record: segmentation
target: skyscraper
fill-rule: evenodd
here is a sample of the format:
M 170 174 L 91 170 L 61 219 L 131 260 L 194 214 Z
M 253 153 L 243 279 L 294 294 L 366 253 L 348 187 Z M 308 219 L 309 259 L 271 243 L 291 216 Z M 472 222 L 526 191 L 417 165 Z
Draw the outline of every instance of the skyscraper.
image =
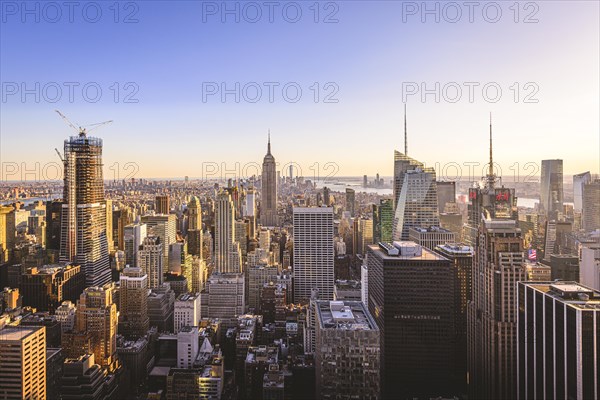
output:
M 221 273 L 236 273 L 241 272 L 241 257 L 239 245 L 235 240 L 235 222 L 234 205 L 229 192 L 223 191 L 219 193 L 215 202 L 215 236 L 214 240 L 215 246 L 214 260 L 215 270 Z
M 300 302 L 310 300 L 312 289 L 318 289 L 319 299 L 326 300 L 333 300 L 334 274 L 334 240 L 333 209 L 329 207 L 301 208 L 296 206 L 293 210 L 293 268 L 295 281 L 294 286 L 294 302 Z
M 583 229 L 590 231 L 600 229 L 600 179 L 597 179 L 589 183 L 583 185 L 583 200 L 582 223 Z
M 373 243 L 377 244 L 380 241 L 388 243 L 392 241 L 393 219 L 393 199 L 381 199 L 379 204 L 373 204 Z
M 133 267 L 137 267 L 137 262 L 138 252 L 143 242 L 147 235 L 147 225 L 142 223 L 136 224 L 131 224 L 124 227 L 124 243 L 125 259 L 126 265 Z
M 104 284 L 111 280 L 111 272 L 109 263 L 108 242 L 106 227 L 106 205 L 104 197 L 104 189 L 102 167 L 102 140 L 98 138 L 88 137 L 83 130 L 79 135 L 71 137 L 64 142 L 64 202 L 61 217 L 61 238 L 60 261 L 70 263 L 72 262 L 81 266 L 86 278 L 86 286 L 95 286 Z
M 393 240 L 409 240 L 409 231 L 411 227 L 435 226 L 439 226 L 439 217 L 437 199 L 436 178 L 435 169 L 428 167 L 420 167 L 418 166 L 413 169 L 405 172 L 400 192 L 398 196 L 395 211 L 393 230 Z
M 424 398 L 453 395 L 453 383 L 455 332 L 454 301 L 454 278 L 452 265 L 449 260 L 413 242 L 395 242 L 369 246 L 367 257 L 368 285 L 368 307 L 378 326 L 381 334 L 381 359 L 382 397 L 388 399 L 420 397 Z
M 351 188 L 346 188 L 345 192 L 346 194 L 346 211 L 349 212 L 351 217 L 355 217 L 356 213 L 355 206 L 356 208 L 355 194 L 355 190 Z
M 552 160 L 542 160 L 541 173 L 540 196 L 541 204 L 547 216 L 551 219 L 557 219 L 557 213 L 562 212 L 563 210 L 563 160 L 557 159 Z
M 177 229 L 176 225 L 177 217 L 173 214 L 161 214 L 157 215 L 145 215 L 141 217 L 141 222 L 147 224 L 147 235 L 158 236 L 163 247 L 162 249 L 163 253 L 163 266 L 166 270 L 169 264 L 169 246 L 176 242 L 176 237 Z
M 0 398 L 8 400 L 35 399 L 46 400 L 46 328 L 34 326 L 8 326 L 0 330 Z
M 120 276 L 120 282 L 119 299 L 120 303 L 119 312 L 119 332 L 126 336 L 139 337 L 145 335 L 149 328 L 148 307 L 148 277 L 141 268 L 133 268 L 129 267 L 124 269 Z
M 170 212 L 170 200 L 169 195 L 157 195 L 155 199 L 155 210 L 157 214 L 169 214 Z
M 192 196 L 192 197 L 187 207 L 188 213 L 188 230 L 198 230 L 202 231 L 202 208 L 199 200 L 196 196 Z
M 499 179 L 494 172 L 492 130 L 491 116 L 490 115 L 489 136 L 489 156 L 488 173 L 482 180 L 469 189 L 469 198 L 467 223 L 464 228 L 463 233 L 463 239 L 469 246 L 475 246 L 478 229 L 483 214 L 495 219 L 509 219 L 518 220 L 517 199 L 515 195 L 515 189 L 502 187 L 495 187 Z
M 518 363 L 517 398 L 522 399 L 562 398 L 567 399 L 595 399 L 600 393 L 600 381 L 598 375 L 598 321 L 600 317 L 600 292 L 574 282 L 518 282 L 518 306 L 517 357 Z
M 278 226 L 277 203 L 277 179 L 275 159 L 271 153 L 270 135 L 269 133 L 268 150 L 264 158 L 262 168 L 262 177 L 261 206 L 260 211 L 261 221 L 261 225 L 266 226 Z
M 516 398 L 516 325 L 517 321 L 516 310 L 516 286 L 517 282 L 526 280 L 522 236 L 516 220 L 485 218 L 480 224 L 473 262 L 472 300 L 468 307 L 468 365 L 470 381 L 470 397 L 481 399 Z
M 574 202 L 574 210 L 581 212 L 583 209 L 583 186 L 591 182 L 591 175 L 589 171 L 579 174 L 573 175 L 573 180 Z
M 146 236 L 143 241 L 138 252 L 138 258 L 137 265 L 144 273 L 148 278 L 148 288 L 153 289 L 158 288 L 163 283 L 163 250 L 164 246 L 162 245 L 161 240 L 158 236 Z
M 456 203 L 456 182 L 450 181 L 438 181 L 437 184 L 438 212 L 440 213 L 444 212 L 445 207 L 447 203 Z

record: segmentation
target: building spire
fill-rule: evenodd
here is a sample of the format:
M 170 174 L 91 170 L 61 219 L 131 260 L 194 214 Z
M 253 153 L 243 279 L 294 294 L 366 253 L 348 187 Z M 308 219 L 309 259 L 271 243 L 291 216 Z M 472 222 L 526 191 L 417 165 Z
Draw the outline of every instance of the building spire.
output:
M 407 124 L 406 107 L 406 103 L 404 103 L 404 149 L 405 155 L 409 155 L 407 153 Z
M 489 159 L 489 175 L 493 177 L 493 151 L 492 132 L 492 114 L 490 111 L 490 118 L 489 135 L 490 145 L 489 152 L 490 150 Z
M 270 135 L 270 128 L 268 131 L 268 153 L 266 154 L 271 154 L 271 150 Z

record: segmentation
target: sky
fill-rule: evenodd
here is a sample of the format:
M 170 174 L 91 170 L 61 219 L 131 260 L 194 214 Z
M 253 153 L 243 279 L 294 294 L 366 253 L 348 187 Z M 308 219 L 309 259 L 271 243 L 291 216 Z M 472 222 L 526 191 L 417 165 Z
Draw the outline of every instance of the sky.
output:
M 500 175 L 538 175 L 542 159 L 563 159 L 565 175 L 600 169 L 599 3 L 595 1 L 477 2 L 471 9 L 462 2 L 341 1 L 255 2 L 146 1 L 55 2 L 17 2 L 1 0 L 0 5 L 0 154 L 3 180 L 55 177 L 59 159 L 53 148 L 62 150 L 64 139 L 75 133 L 53 110 L 58 109 L 77 125 L 113 120 L 90 134 L 104 140 L 105 179 L 189 177 L 210 178 L 252 175 L 264 157 L 269 130 L 273 154 L 283 171 L 292 162 L 304 177 L 393 175 L 393 149 L 404 150 L 403 103 L 407 105 L 408 155 L 438 169 L 438 175 L 449 177 L 481 176 L 488 156 L 490 112 L 493 116 L 494 158 Z

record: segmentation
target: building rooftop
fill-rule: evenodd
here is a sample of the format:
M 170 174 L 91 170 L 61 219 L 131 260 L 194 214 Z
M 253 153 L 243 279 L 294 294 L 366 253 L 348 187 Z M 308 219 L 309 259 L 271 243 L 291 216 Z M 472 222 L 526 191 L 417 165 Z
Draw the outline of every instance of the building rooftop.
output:
M 380 242 L 378 245 L 370 245 L 369 248 L 378 256 L 385 260 L 396 260 L 400 259 L 413 260 L 445 260 L 445 258 L 414 242 L 410 241 L 394 241 L 393 244 Z
M 473 255 L 473 248 L 464 244 L 460 243 L 446 243 L 446 244 L 435 246 L 439 249 L 447 253 L 454 255 Z
M 20 325 L 16 326 L 7 326 L 0 330 L 0 341 L 20 341 L 37 332 L 38 330 L 43 328 L 36 326 L 23 326 Z
M 435 232 L 438 233 L 452 233 L 451 231 L 441 227 L 435 226 L 431 226 L 427 227 L 412 227 L 409 229 L 421 233 Z
M 538 291 L 560 300 L 568 306 L 584 310 L 600 310 L 600 291 L 598 291 L 573 281 L 549 281 L 545 282 L 523 282 L 523 284 L 533 288 Z
M 362 302 L 358 301 L 316 301 L 316 310 L 318 317 L 319 323 L 322 329 L 351 330 L 378 330 L 377 326 Z

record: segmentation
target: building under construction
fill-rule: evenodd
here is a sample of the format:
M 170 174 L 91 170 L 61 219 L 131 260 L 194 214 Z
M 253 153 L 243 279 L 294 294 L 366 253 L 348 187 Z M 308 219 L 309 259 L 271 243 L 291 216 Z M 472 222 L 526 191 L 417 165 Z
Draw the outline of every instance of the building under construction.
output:
M 85 274 L 86 286 L 99 286 L 110 281 L 111 277 L 106 226 L 106 206 L 104 195 L 102 164 L 102 140 L 94 137 L 87 137 L 83 129 L 78 136 L 73 136 L 64 141 L 64 201 L 61 220 L 61 234 L 60 255 L 61 261 L 79 263 Z

